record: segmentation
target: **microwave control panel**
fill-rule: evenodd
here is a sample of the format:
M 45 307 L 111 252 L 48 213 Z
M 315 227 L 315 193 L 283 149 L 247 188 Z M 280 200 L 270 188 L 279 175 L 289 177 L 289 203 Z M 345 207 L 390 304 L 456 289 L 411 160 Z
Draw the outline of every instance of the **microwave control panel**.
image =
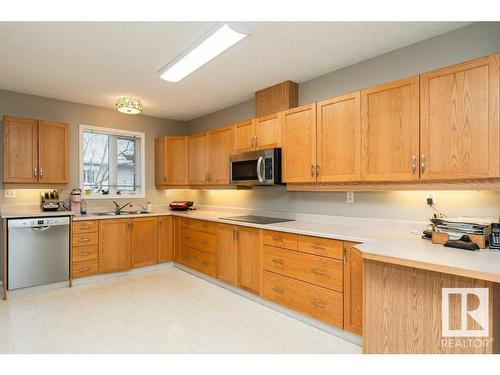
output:
M 272 158 L 265 158 L 264 163 L 264 179 L 267 180 L 272 180 L 273 178 L 273 162 Z

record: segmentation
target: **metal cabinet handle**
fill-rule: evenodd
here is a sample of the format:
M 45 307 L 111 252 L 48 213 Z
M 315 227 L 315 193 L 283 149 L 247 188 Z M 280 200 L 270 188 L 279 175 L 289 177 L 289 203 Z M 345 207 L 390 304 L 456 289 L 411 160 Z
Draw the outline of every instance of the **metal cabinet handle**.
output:
M 39 177 L 42 177 L 43 175 L 43 170 L 41 166 L 39 172 Z
M 314 177 L 315 175 L 315 166 L 313 165 L 311 165 L 311 177 Z
M 38 170 L 35 166 L 34 171 L 34 177 L 37 178 L 38 176 Z
M 80 229 L 89 229 L 92 227 L 89 225 L 82 225 L 81 224 Z
M 283 260 L 281 259 L 273 258 L 272 261 L 273 263 L 282 264 L 283 264 Z
M 417 170 L 416 157 L 416 155 L 412 155 L 412 170 L 413 174 L 415 174 Z
M 237 228 L 233 227 L 233 240 L 236 240 L 236 229 Z
M 90 238 L 88 237 L 84 237 L 86 238 L 81 238 L 80 237 L 79 242 L 86 242 L 90 241 Z
M 325 275 L 325 272 L 324 271 L 319 269 L 314 268 L 310 270 L 312 271 L 311 272 L 318 275 Z
M 84 253 L 79 253 L 79 256 L 86 256 L 91 254 L 88 252 L 82 252 Z
M 282 294 L 283 294 L 284 290 L 278 287 L 274 287 L 271 289 L 277 293 Z
M 205 240 L 203 241 L 202 242 L 203 245 L 208 245 L 208 241 Z
M 279 242 L 283 242 L 283 239 L 278 237 L 272 237 L 273 240 Z
M 258 138 L 256 135 L 255 140 L 255 148 L 259 147 L 258 146 Z
M 78 271 L 79 272 L 85 272 L 90 270 L 90 268 L 88 267 L 84 268 L 83 268 Z
M 318 165 L 316 165 L 316 176 L 319 177 L 320 175 L 320 166 Z
M 202 264 L 206 266 L 210 263 L 207 261 L 203 261 Z
M 325 250 L 325 247 L 319 245 L 313 244 L 310 246 L 314 249 L 319 250 Z
M 254 149 L 255 147 L 255 137 L 252 137 L 251 140 L 251 148 Z
M 421 173 L 424 174 L 425 172 L 425 156 L 423 153 L 421 156 Z
M 310 303 L 315 306 L 322 309 L 326 308 L 326 304 L 320 303 L 315 300 L 311 300 Z

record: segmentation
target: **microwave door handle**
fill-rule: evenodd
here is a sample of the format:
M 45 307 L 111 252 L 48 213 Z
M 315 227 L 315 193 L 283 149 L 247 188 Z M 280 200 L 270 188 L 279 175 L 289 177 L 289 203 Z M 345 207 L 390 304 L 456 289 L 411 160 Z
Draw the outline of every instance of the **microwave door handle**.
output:
M 262 176 L 262 166 L 263 158 L 264 157 L 260 156 L 257 162 L 257 173 L 258 179 L 260 183 L 264 182 L 264 180 Z

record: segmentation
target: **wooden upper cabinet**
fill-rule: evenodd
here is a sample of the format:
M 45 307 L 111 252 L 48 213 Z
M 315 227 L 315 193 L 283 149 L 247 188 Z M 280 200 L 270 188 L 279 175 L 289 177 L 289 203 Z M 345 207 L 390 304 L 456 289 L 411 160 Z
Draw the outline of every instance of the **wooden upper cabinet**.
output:
M 230 155 L 233 151 L 234 142 L 233 137 L 233 126 L 223 128 L 210 131 L 208 132 L 209 150 L 210 157 L 209 161 L 210 165 L 209 178 L 209 184 L 229 184 L 229 161 Z
M 344 254 L 345 258 L 344 273 L 344 329 L 359 335 L 362 335 L 363 325 L 363 284 L 364 280 L 363 275 L 363 261 L 361 252 L 354 247 L 355 243 L 344 242 Z
M 281 112 L 261 117 L 255 119 L 255 149 L 263 149 L 279 147 L 281 146 Z
M 469 179 L 495 177 L 500 176 L 499 119 L 499 54 L 490 56 L 445 68 L 421 75 L 421 140 L 421 178 L 426 180 L 451 179 Z
M 238 287 L 259 295 L 261 294 L 262 281 L 262 246 L 261 231 L 257 229 L 238 226 L 237 229 L 237 239 L 238 275 Z
M 189 151 L 188 163 L 189 167 L 189 184 L 199 185 L 207 183 L 209 178 L 208 143 L 208 137 L 206 132 L 201 134 L 193 135 L 188 137 L 189 143 L 188 147 Z
M 251 151 L 255 149 L 255 120 L 253 119 L 238 123 L 233 125 L 234 129 L 234 149 L 236 153 Z
M 7 116 L 3 116 L 3 179 L 4 183 L 35 183 L 39 180 L 37 178 L 38 158 L 38 124 L 36 120 L 25 119 Z
M 40 121 L 38 133 L 39 139 L 39 181 L 45 183 L 67 183 L 69 179 L 69 148 L 68 144 L 69 138 L 69 132 L 68 125 L 63 123 L 44 121 Z
M 158 240 L 157 244 L 158 248 L 158 262 L 168 262 L 173 260 L 174 233 L 173 226 L 173 216 L 162 216 L 158 218 Z
M 131 219 L 130 226 L 130 242 L 131 264 L 131 268 L 141 267 L 155 264 L 158 262 L 157 239 L 157 217 L 148 217 L 146 218 L 137 218 Z
M 130 238 L 129 231 L 130 221 L 125 219 L 99 220 L 99 273 L 123 271 L 130 268 Z
M 317 181 L 324 182 L 347 181 L 359 181 L 361 177 L 361 115 L 360 92 L 345 95 L 323 101 L 317 103 Z
M 222 281 L 233 286 L 237 286 L 237 278 L 238 262 L 237 251 L 238 253 L 236 238 L 236 226 L 225 224 L 218 224 L 218 238 L 217 261 L 217 278 Z
M 419 141 L 419 77 L 416 76 L 384 84 L 361 91 L 362 115 L 362 179 L 368 181 L 403 181 L 418 180 L 419 176 L 418 169 Z
M 315 172 L 316 166 L 316 103 L 288 110 L 282 113 L 282 167 L 283 181 L 288 183 L 309 182 L 316 182 L 316 176 Z
M 173 137 L 163 137 L 155 139 L 155 183 L 159 186 L 167 186 L 169 185 L 176 186 L 188 185 L 188 136 L 175 136 Z

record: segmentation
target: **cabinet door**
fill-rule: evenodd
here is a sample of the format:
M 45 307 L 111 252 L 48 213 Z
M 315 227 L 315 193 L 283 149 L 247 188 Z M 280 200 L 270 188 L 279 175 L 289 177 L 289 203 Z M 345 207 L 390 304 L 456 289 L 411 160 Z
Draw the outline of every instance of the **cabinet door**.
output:
M 68 183 L 69 177 L 69 150 L 68 146 L 69 134 L 69 127 L 67 124 L 45 121 L 39 121 L 39 181 L 45 183 L 54 183 L 61 184 Z
M 166 143 L 167 137 L 161 137 L 155 139 L 155 147 L 154 151 L 155 161 L 155 186 L 162 186 L 167 184 L 167 167 L 166 169 L 167 158 L 166 154 L 167 148 Z
M 290 183 L 299 182 L 312 182 L 316 181 L 315 169 L 316 167 L 316 104 L 311 104 L 286 111 L 282 113 L 282 154 L 283 180 Z
M 210 161 L 209 184 L 229 184 L 229 161 L 230 155 L 233 151 L 234 142 L 233 139 L 233 128 L 231 126 L 209 132 L 209 149 Z
M 208 181 L 208 138 L 206 133 L 190 136 L 189 137 L 189 155 L 188 159 L 189 169 L 189 184 L 199 185 L 202 184 L 206 184 Z
M 172 261 L 173 257 L 173 248 L 174 244 L 173 233 L 173 220 L 172 216 L 163 216 L 158 218 L 158 262 L 168 262 Z
M 460 64 L 421 75 L 421 178 L 425 180 L 438 179 L 464 179 L 496 177 L 500 176 L 500 159 L 499 136 L 500 132 L 499 111 L 499 54 Z
M 357 92 L 317 103 L 317 180 L 323 182 L 348 181 L 359 181 L 361 177 L 361 117 L 360 94 L 361 93 Z
M 354 248 L 354 243 L 345 242 L 344 245 L 345 256 L 344 275 L 344 329 L 362 336 L 363 320 L 363 259 L 360 251 Z
M 181 221 L 182 219 L 178 217 L 173 217 L 173 230 L 174 250 L 173 257 L 175 262 L 181 262 Z
M 218 239 L 217 262 L 217 278 L 222 281 L 231 285 L 237 286 L 237 276 L 238 262 L 236 240 L 236 226 L 224 224 L 218 224 Z
M 262 149 L 280 147 L 281 145 L 281 112 L 279 113 L 273 114 L 266 116 L 260 117 L 255 120 L 255 145 L 256 149 Z
M 241 288 L 258 295 L 261 295 L 262 275 L 262 239 L 260 234 L 260 230 L 238 226 L 237 229 L 237 241 L 238 273 L 238 286 Z
M 130 241 L 131 255 L 131 267 L 134 268 L 156 264 L 158 260 L 157 241 L 157 217 L 148 217 L 146 218 L 137 218 L 131 219 Z
M 236 153 L 251 151 L 255 149 L 255 124 L 254 120 L 248 120 L 234 125 L 234 137 L 235 144 L 234 148 Z
M 188 136 L 181 136 L 179 137 L 166 137 L 164 145 L 166 149 L 165 153 L 166 177 L 166 184 L 176 186 L 188 184 Z
M 126 270 L 130 268 L 130 235 L 129 231 L 130 221 L 125 219 L 119 219 L 115 220 L 99 220 L 99 272 L 103 273 L 108 272 L 113 272 Z
M 418 169 L 419 139 L 419 77 L 416 76 L 367 89 L 361 92 L 362 112 L 362 179 L 369 181 L 403 181 L 418 180 L 419 176 Z
M 37 148 L 38 128 L 37 121 L 35 120 L 4 116 L 3 119 L 3 179 L 4 183 L 37 183 Z

